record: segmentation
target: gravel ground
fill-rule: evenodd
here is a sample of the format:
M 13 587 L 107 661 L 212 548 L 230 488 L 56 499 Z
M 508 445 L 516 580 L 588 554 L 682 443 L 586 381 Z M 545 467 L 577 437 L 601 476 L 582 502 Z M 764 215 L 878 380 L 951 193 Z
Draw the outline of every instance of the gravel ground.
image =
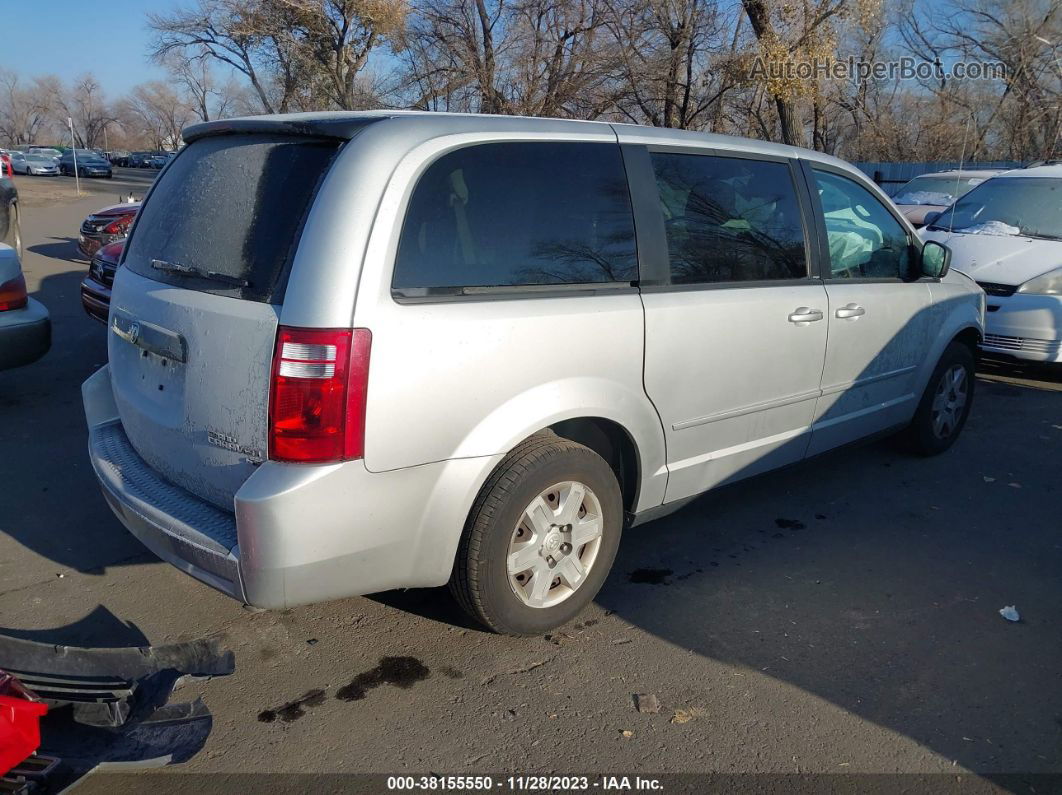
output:
M 72 243 L 81 218 L 100 204 L 97 198 L 25 212 L 26 270 L 31 292 L 52 310 L 54 349 L 40 363 L 0 374 L 0 626 L 12 635 L 89 646 L 157 644 L 216 634 L 237 654 L 236 674 L 188 688 L 202 695 L 216 718 L 206 749 L 180 769 L 192 773 L 304 772 L 327 773 L 752 773 L 943 774 L 1023 774 L 1006 787 L 1026 791 L 1030 774 L 1062 773 L 1062 541 L 1058 471 L 1062 453 L 1062 378 L 1041 370 L 986 364 L 969 425 L 952 452 L 930 460 L 907 457 L 887 441 L 833 453 L 810 463 L 730 487 L 658 522 L 627 532 L 612 575 L 592 608 L 576 623 L 544 637 L 520 640 L 489 635 L 468 624 L 442 590 L 407 591 L 270 613 L 251 613 L 152 557 L 114 519 L 92 481 L 78 385 L 105 360 L 105 329 L 81 313 L 77 286 L 84 270 Z M 158 787 L 175 779 L 132 773 L 94 789 Z M 660 711 L 646 714 L 634 708 L 634 694 L 655 695 Z M 1023 616 L 1017 625 L 1001 619 L 998 610 L 1014 603 Z M 963 791 L 991 789 L 983 777 Z

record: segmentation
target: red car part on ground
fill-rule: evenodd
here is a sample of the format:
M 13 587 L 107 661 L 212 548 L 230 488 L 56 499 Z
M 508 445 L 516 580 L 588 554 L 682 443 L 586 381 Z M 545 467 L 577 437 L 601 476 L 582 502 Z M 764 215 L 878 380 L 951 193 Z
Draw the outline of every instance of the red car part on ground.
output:
M 12 676 L 0 670 L 0 775 L 7 773 L 36 752 L 40 744 L 40 731 L 39 720 L 47 711 L 47 705 L 33 700 L 27 690 Z

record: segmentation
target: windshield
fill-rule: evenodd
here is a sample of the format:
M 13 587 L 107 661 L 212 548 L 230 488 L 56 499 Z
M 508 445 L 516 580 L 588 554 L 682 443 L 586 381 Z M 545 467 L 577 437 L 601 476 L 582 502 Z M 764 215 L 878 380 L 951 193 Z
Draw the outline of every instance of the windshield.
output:
M 929 229 L 934 230 L 948 230 L 972 234 L 1019 235 L 1049 239 L 1062 239 L 1062 179 L 1045 177 L 1015 177 L 989 180 L 968 193 L 951 208 L 943 213 Z
M 988 177 L 955 177 L 921 176 L 911 180 L 898 191 L 894 198 L 895 203 L 899 205 L 928 205 L 947 206 L 979 184 L 985 181 Z
M 29 154 L 24 156 L 27 161 L 38 162 L 43 162 L 50 163 L 52 162 L 51 158 L 46 157 L 42 155 L 36 154 Z

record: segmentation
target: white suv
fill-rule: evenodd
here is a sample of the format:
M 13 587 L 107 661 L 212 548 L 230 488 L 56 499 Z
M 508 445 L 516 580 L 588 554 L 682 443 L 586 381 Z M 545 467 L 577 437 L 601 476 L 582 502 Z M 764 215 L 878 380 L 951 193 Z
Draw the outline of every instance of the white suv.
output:
M 109 321 L 109 364 L 83 385 L 92 463 L 115 514 L 147 546 L 185 572 L 250 605 L 273 608 L 397 588 L 450 585 L 462 604 L 490 629 L 533 634 L 567 622 L 591 600 L 609 572 L 624 528 L 663 515 L 709 489 L 875 434 L 904 428 L 921 453 L 941 452 L 955 440 L 971 407 L 984 295 L 968 277 L 948 272 L 948 249 L 920 241 L 882 192 L 849 165 L 822 154 L 749 140 L 623 125 L 509 117 L 379 112 L 262 117 L 201 124 L 184 131 L 188 144 L 159 177 L 139 212 L 114 284 Z

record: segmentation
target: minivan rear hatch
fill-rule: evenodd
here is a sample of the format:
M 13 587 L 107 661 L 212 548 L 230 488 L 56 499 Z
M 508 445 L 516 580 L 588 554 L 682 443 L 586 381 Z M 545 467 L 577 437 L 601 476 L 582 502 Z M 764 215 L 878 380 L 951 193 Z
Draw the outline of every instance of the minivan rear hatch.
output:
M 138 214 L 112 293 L 108 349 L 112 386 L 121 422 L 133 447 L 151 467 L 175 484 L 230 512 L 235 492 L 267 454 L 270 367 L 279 316 L 291 263 L 309 206 L 342 141 L 336 139 L 268 133 L 202 136 L 187 146 L 162 172 Z

